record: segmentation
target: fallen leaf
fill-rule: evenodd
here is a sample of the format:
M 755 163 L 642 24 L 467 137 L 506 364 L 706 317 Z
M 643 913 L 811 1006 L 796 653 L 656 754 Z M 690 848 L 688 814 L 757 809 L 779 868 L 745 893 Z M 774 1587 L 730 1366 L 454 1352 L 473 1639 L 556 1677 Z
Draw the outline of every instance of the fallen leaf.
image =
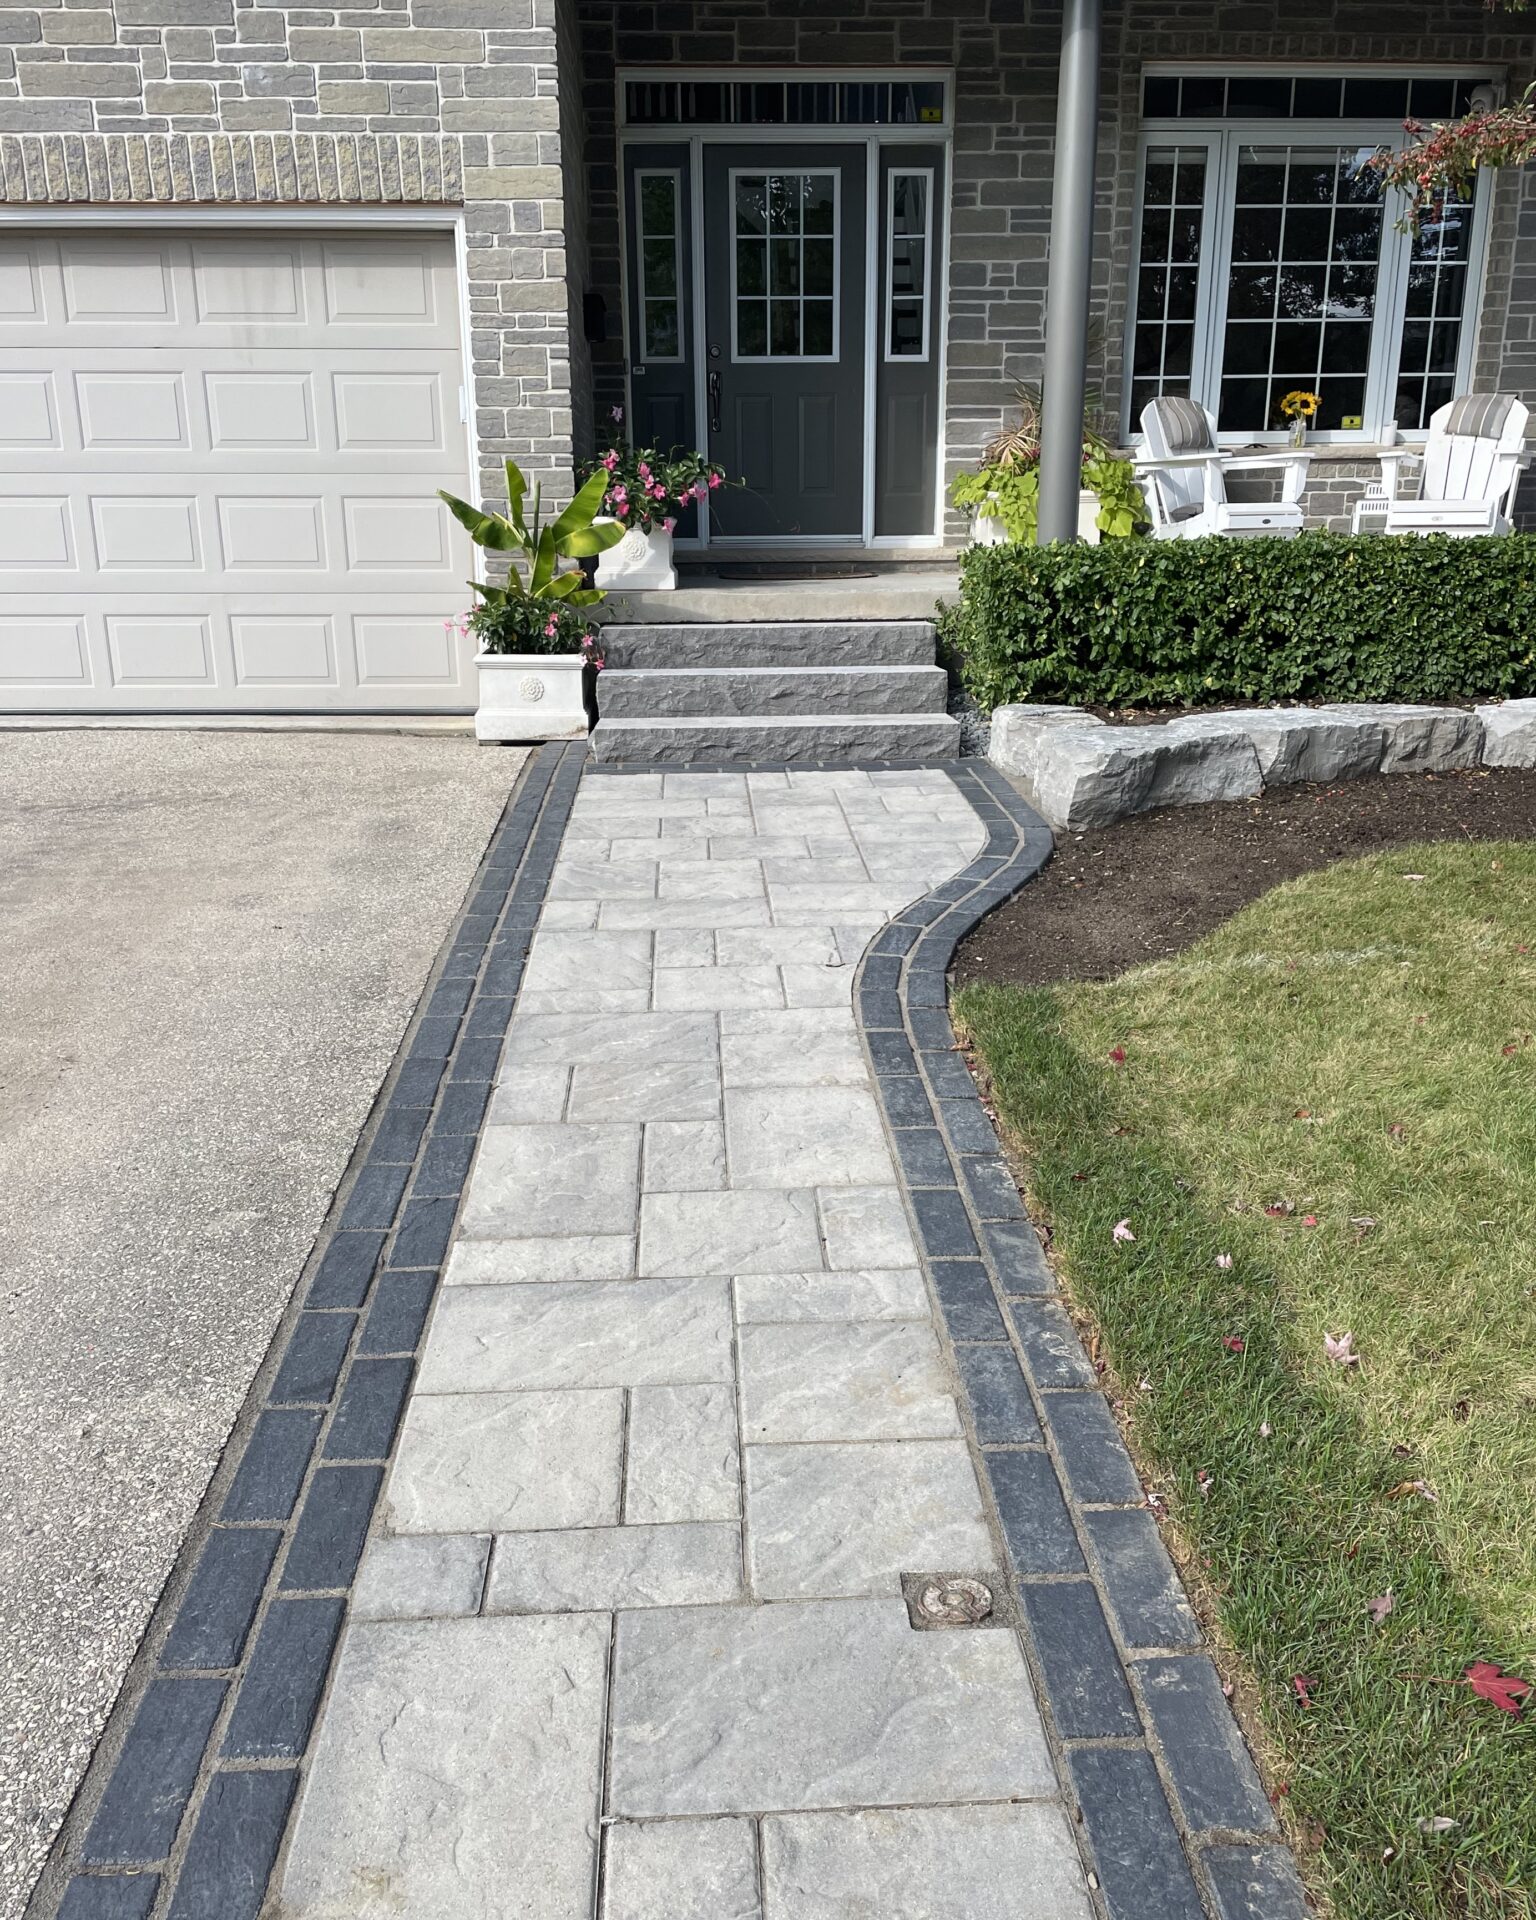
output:
M 1294 1205 L 1290 1200 L 1280 1199 L 1266 1204 L 1264 1208 L 1265 1214 L 1271 1217 L 1285 1217 L 1294 1212 Z
M 1204 1469 L 1197 1471 L 1197 1484 L 1202 1497 L 1208 1497 L 1211 1487 L 1214 1483 L 1213 1476 Z
M 1393 1123 L 1388 1126 L 1387 1131 L 1390 1137 L 1397 1138 L 1403 1137 L 1405 1130 L 1403 1123 Z
M 1116 1046 L 1110 1050 L 1108 1058 L 1117 1066 L 1125 1063 L 1127 1056 L 1124 1047 Z
M 1086 1182 L 1089 1177 L 1086 1173 L 1079 1172 L 1071 1175 L 1071 1179 L 1073 1183 Z
M 1305 1674 L 1294 1674 L 1292 1678 L 1292 1685 L 1303 1707 L 1310 1708 L 1312 1704 L 1311 1689 L 1318 1685 L 1316 1678 Z
M 1312 1117 L 1312 1109 L 1305 1107 L 1300 1107 L 1294 1110 L 1293 1117 L 1297 1119 L 1308 1119 Z
M 1501 1710 L 1514 1716 L 1518 1716 L 1526 1699 L 1532 1692 L 1532 1683 L 1511 1674 L 1505 1673 L 1494 1663 L 1478 1661 L 1464 1669 L 1464 1677 L 1475 1693 Z
M 1427 878 L 1426 874 L 1414 872 L 1412 873 L 1405 873 L 1399 876 L 1408 881 L 1415 882 L 1423 881 Z
M 1454 1404 L 1452 1411 L 1453 1420 L 1458 1423 L 1463 1423 L 1469 1418 L 1471 1410 L 1471 1403 L 1465 1397 Z
M 1112 1231 L 1112 1240 L 1122 1243 L 1134 1242 L 1136 1237 L 1131 1229 L 1129 1219 L 1125 1218 L 1116 1223 Z
M 1430 1502 L 1437 1502 L 1438 1497 L 1423 1479 L 1404 1480 L 1389 1490 L 1387 1497 L 1394 1500 L 1411 1494 L 1417 1494 Z
M 1217 1268 L 1223 1270 L 1230 1270 L 1234 1264 L 1232 1254 L 1223 1252 L 1216 1255 L 1215 1260 Z
M 1353 1336 L 1351 1332 L 1346 1332 L 1340 1336 L 1325 1335 L 1324 1344 L 1325 1356 L 1335 1364 L 1341 1367 L 1356 1366 L 1360 1364 L 1360 1356 L 1354 1352 L 1352 1346 Z
M 1231 1335 L 1223 1337 L 1222 1346 L 1230 1352 L 1241 1353 L 1245 1351 L 1245 1342 L 1240 1336 Z
M 1308 1227 L 1314 1227 L 1318 1225 L 1318 1216 L 1309 1213 L 1303 1217 L 1301 1224 Z
M 1366 1609 L 1375 1625 L 1380 1626 L 1395 1609 L 1395 1598 L 1390 1587 L 1385 1593 L 1366 1602 Z
M 1153 1386 L 1149 1378 L 1143 1377 L 1138 1383 L 1138 1391 L 1144 1394 L 1151 1394 L 1153 1391 Z
M 1457 1820 L 1444 1816 L 1424 1816 L 1418 1818 L 1415 1823 L 1419 1831 L 1426 1835 L 1440 1834 L 1456 1828 L 1460 1824 Z
M 1260 1423 L 1259 1432 L 1260 1437 L 1265 1438 L 1272 1437 L 1273 1429 L 1268 1420 Z

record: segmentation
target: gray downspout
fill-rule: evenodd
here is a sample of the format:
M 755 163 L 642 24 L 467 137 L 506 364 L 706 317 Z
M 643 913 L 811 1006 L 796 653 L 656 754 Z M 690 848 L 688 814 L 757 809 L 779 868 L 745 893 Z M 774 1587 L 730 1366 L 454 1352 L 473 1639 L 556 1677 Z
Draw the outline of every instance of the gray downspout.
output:
M 1070 541 L 1076 539 L 1087 372 L 1087 340 L 1093 244 L 1095 172 L 1102 14 L 1102 0 L 1065 0 L 1054 163 L 1055 178 L 1049 252 L 1038 519 L 1039 542 Z

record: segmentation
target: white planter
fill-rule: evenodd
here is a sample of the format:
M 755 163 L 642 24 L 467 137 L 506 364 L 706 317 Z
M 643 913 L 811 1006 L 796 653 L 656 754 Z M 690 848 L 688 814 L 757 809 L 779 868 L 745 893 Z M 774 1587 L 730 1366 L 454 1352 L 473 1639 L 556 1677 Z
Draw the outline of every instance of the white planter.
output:
M 630 527 L 620 541 L 597 557 L 596 584 L 603 589 L 642 590 L 670 590 L 676 588 L 677 578 L 672 559 L 673 534 L 662 527 L 648 532 Z M 594 521 L 595 525 L 615 524 L 613 517 L 601 516 Z
M 1002 520 L 986 511 L 987 503 L 983 503 L 975 518 L 973 540 L 975 545 L 992 546 L 1008 544 L 1010 537 Z M 1079 494 L 1078 539 L 1087 544 L 1099 544 L 1101 536 L 1096 524 L 1099 502 L 1097 496 L 1091 491 L 1084 488 Z M 988 502 L 995 499 L 995 495 L 988 495 Z
M 582 654 L 482 654 L 476 656 L 480 698 L 475 719 L 476 738 L 482 742 L 519 742 L 586 737 L 589 725 L 582 694 Z

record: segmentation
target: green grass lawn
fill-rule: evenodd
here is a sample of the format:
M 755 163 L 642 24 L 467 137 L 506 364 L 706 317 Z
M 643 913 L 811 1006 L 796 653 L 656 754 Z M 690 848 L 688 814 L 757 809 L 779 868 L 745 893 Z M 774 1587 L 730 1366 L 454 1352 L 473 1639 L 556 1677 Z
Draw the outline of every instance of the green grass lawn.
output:
M 1167 1498 L 1171 1540 L 1202 1600 L 1313 1886 L 1347 1920 L 1536 1915 L 1536 1692 L 1518 1719 L 1476 1695 L 1461 1675 L 1481 1659 L 1536 1680 L 1536 846 L 1474 843 L 1419 848 L 1333 867 L 1276 889 L 1183 955 L 1106 982 L 1032 990 L 976 985 L 957 997 L 957 1022 L 975 1043 L 1073 1303 L 1096 1328 L 1142 1464 Z M 1328 1359 L 1324 1339 L 1348 1333 L 1360 1365 Z M 1368 1603 L 1391 1593 L 1392 1610 L 1377 1624 Z M 1307 1707 L 1293 1676 L 1311 1676 Z

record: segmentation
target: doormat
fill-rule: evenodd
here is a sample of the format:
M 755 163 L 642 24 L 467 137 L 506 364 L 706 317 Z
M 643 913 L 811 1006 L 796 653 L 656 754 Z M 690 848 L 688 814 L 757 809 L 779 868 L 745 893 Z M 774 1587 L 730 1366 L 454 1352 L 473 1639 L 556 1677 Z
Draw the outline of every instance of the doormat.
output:
M 707 570 L 710 575 L 724 580 L 747 579 L 782 582 L 834 579 L 860 579 L 877 577 L 877 569 L 872 567 L 832 563 L 775 563 L 735 562 L 710 565 Z

